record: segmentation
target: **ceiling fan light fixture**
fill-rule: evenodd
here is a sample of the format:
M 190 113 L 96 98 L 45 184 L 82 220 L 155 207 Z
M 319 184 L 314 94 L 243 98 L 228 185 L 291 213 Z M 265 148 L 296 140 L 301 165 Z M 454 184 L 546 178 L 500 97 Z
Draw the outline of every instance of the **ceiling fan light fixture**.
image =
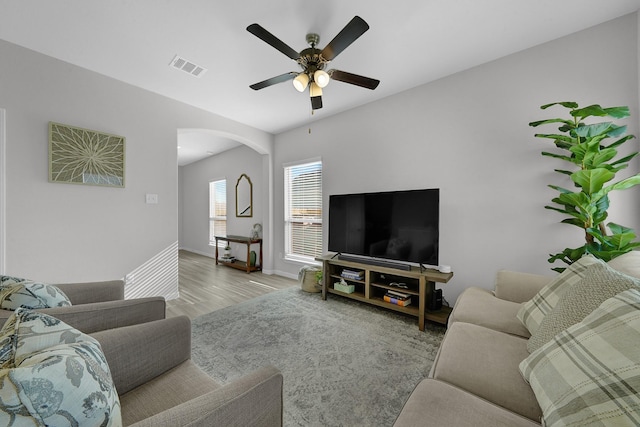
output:
M 314 74 L 314 82 L 321 88 L 323 88 L 327 86 L 330 80 L 330 77 L 328 73 L 322 70 L 316 70 Z
M 311 82 L 310 87 L 310 97 L 317 97 L 322 96 L 322 89 L 317 83 L 313 82 Z
M 302 92 L 305 90 L 309 82 L 309 77 L 306 73 L 302 72 L 295 77 L 293 81 L 293 85 L 297 91 Z

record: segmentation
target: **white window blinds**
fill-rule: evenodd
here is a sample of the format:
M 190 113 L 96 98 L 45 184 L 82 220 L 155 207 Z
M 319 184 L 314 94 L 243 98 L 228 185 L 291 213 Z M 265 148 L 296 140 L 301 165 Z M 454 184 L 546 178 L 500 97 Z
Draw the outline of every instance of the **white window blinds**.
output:
M 284 170 L 285 198 L 285 258 L 307 262 L 318 256 L 322 256 L 322 161 L 315 161 L 309 163 L 299 164 L 292 166 L 285 166 Z
M 210 220 L 209 233 L 209 239 L 210 245 L 215 245 L 215 236 L 226 236 L 226 217 L 227 213 L 226 190 L 226 179 L 209 182 L 209 216 Z

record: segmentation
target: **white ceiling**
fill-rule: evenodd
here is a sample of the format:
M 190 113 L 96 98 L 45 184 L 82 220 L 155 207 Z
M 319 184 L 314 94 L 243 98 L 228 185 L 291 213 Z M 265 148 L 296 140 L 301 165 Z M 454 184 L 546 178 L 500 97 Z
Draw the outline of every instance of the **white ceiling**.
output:
M 393 2 L 382 0 L 325 0 L 321 2 L 298 0 L 55 0 L 0 0 L 0 38 L 59 59 L 275 134 L 411 88 L 638 10 L 640 0 L 404 0 Z M 321 49 L 356 15 L 360 16 L 371 26 L 368 31 L 331 62 L 331 67 L 381 80 L 379 87 L 373 91 L 335 81 L 323 90 L 324 108 L 311 115 L 308 93 L 298 93 L 289 82 L 254 91 L 248 85 L 300 68 L 292 60 L 245 30 L 249 24 L 258 23 L 297 51 L 306 48 L 305 35 L 311 31 L 320 34 Z M 180 142 L 180 162 L 184 164 L 228 146 L 231 141 L 219 141 L 212 135 L 198 135 L 187 131 Z M 208 69 L 200 79 L 168 66 L 176 54 Z M 192 150 L 201 152 L 186 160 Z

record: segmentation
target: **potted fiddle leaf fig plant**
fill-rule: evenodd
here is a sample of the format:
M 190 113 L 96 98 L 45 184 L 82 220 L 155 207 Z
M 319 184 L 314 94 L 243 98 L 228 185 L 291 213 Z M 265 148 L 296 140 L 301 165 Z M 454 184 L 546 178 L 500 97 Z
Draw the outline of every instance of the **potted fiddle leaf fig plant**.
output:
M 619 147 L 635 136 L 626 133 L 627 129 L 626 125 L 617 125 L 611 120 L 593 123 L 585 123 L 585 119 L 600 117 L 614 119 L 621 119 L 629 116 L 629 108 L 624 106 L 604 108 L 599 105 L 593 105 L 582 108 L 575 102 L 558 102 L 540 106 L 544 110 L 556 106 L 563 107 L 569 110 L 567 118 L 552 118 L 528 123 L 533 127 L 545 125 L 559 125 L 557 133 L 536 133 L 536 137 L 552 141 L 560 152 L 543 151 L 542 155 L 565 161 L 570 164 L 569 169 L 554 169 L 558 173 L 568 176 L 575 186 L 572 190 L 556 185 L 548 185 L 559 193 L 546 208 L 567 215 L 562 223 L 570 224 L 583 229 L 586 244 L 577 248 L 567 248 L 556 254 L 550 254 L 549 263 L 561 261 L 569 265 L 584 255 L 589 254 L 606 261 L 628 252 L 640 245 L 632 229 L 612 222 L 605 224 L 609 207 L 609 193 L 615 190 L 624 190 L 640 184 L 640 173 L 615 181 L 616 174 L 629 166 L 629 162 L 638 155 L 637 151 L 617 159 Z M 551 269 L 560 272 L 566 268 L 557 267 Z

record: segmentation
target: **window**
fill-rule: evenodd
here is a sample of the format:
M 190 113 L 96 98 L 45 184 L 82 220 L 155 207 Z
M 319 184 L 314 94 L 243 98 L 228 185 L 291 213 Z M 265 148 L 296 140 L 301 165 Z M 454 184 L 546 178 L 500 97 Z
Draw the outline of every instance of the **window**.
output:
M 308 163 L 285 166 L 284 170 L 285 198 L 285 258 L 305 262 L 313 261 L 314 257 L 322 256 L 322 161 L 314 161 Z
M 209 182 L 209 216 L 210 220 L 209 233 L 209 239 L 210 245 L 215 245 L 215 236 L 226 236 L 226 217 L 227 213 L 226 190 L 226 179 L 220 180 Z M 224 245 L 224 242 L 219 242 L 223 245 Z

